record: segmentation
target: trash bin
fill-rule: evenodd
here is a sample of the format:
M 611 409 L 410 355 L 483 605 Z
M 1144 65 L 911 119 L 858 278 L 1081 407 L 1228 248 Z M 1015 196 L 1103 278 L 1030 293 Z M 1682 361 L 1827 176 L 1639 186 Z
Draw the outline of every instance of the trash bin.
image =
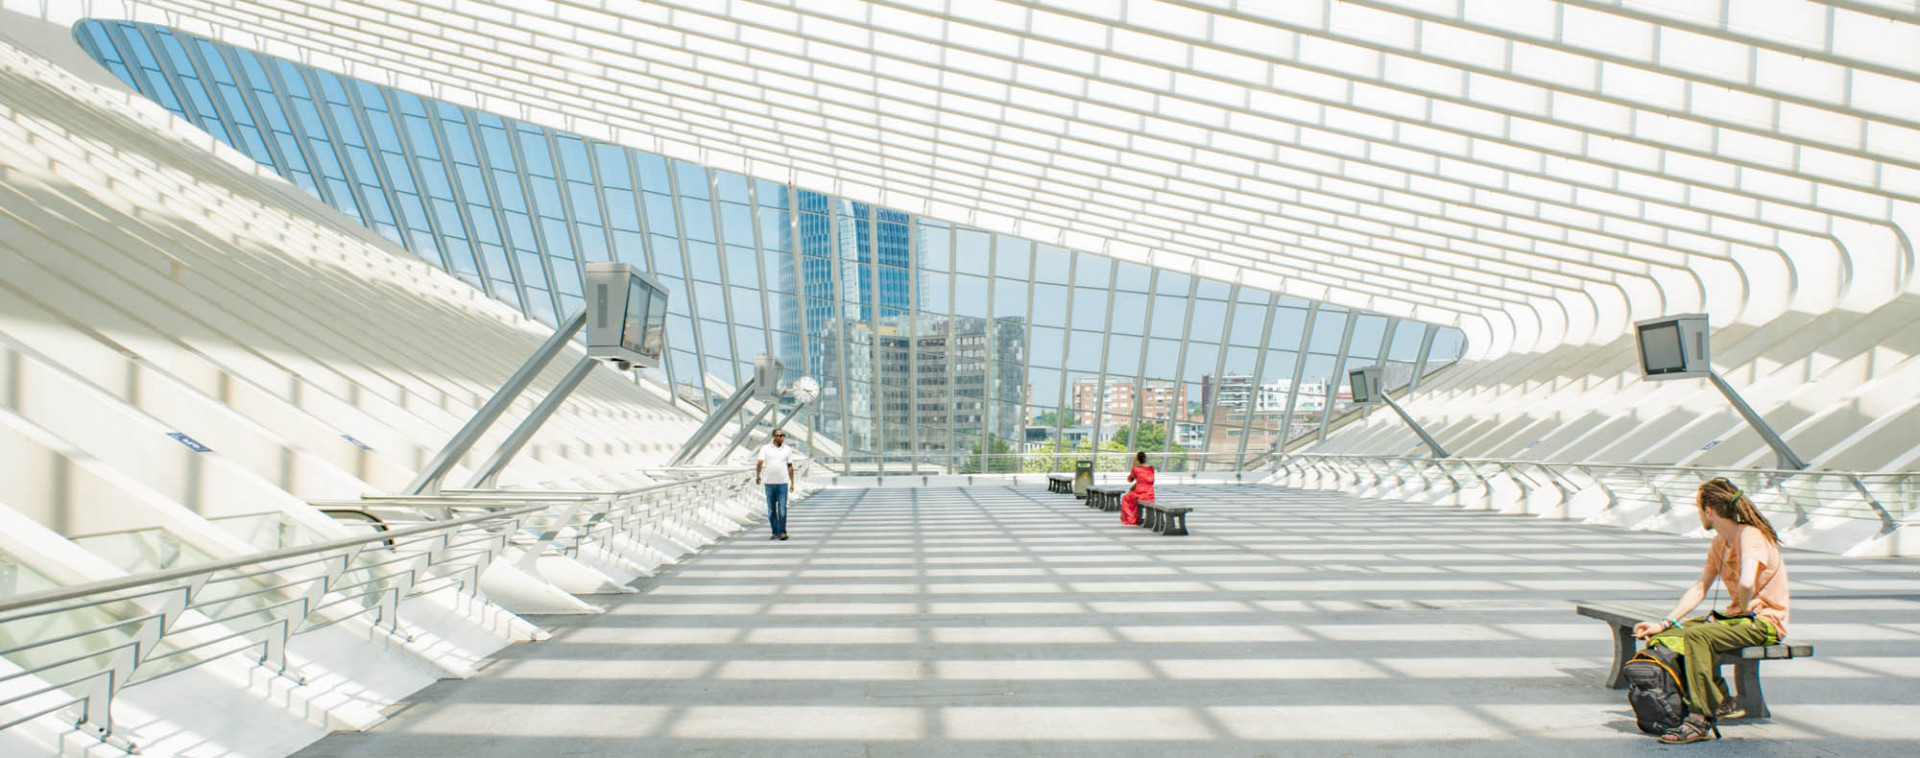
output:
M 1073 484 L 1073 491 L 1076 497 L 1083 499 L 1087 497 L 1087 491 L 1093 482 L 1093 473 L 1094 461 L 1089 459 L 1076 460 Z

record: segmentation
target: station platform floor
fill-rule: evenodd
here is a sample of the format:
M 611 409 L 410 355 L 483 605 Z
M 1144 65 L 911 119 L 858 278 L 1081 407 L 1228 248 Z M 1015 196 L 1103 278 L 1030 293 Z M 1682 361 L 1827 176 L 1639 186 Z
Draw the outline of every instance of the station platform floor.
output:
M 1847 558 L 1789 550 L 1794 606 L 1791 640 L 1815 644 L 1818 657 L 1763 665 L 1772 720 L 1729 723 L 1722 742 L 1668 748 L 1637 732 L 1622 692 L 1603 688 L 1609 637 L 1604 624 L 1572 613 L 1575 599 L 1670 603 L 1699 570 L 1707 543 L 1673 536 L 1261 486 L 1224 484 L 1162 487 L 1161 498 L 1196 504 L 1189 537 L 1161 537 L 1037 485 L 822 490 L 792 509 L 789 542 L 767 541 L 764 526 L 732 538 L 636 584 L 640 594 L 592 597 L 610 608 L 604 616 L 536 617 L 554 638 L 505 649 L 476 678 L 438 683 L 392 710 L 390 720 L 367 733 L 335 734 L 299 754 L 304 758 L 381 756 L 890 755 L 1675 754 L 1913 755 L 1920 750 L 1920 561 Z

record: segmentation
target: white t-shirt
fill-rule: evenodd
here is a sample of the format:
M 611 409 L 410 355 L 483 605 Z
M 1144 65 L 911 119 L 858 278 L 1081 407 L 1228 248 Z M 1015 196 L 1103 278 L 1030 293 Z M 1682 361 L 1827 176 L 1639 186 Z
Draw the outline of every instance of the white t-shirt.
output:
M 768 485 L 791 484 L 788 473 L 788 467 L 793 458 L 793 448 L 785 446 L 777 446 L 769 442 L 761 447 L 756 456 L 756 460 L 763 464 L 761 471 L 761 483 Z

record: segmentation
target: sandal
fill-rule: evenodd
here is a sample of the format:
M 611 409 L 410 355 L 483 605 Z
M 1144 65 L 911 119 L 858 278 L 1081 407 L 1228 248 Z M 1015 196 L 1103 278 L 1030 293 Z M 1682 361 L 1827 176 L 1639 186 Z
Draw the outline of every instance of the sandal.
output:
M 1682 723 L 1659 736 L 1658 740 L 1664 744 L 1685 744 L 1712 739 L 1718 739 L 1720 735 L 1716 725 L 1695 715 L 1689 715 Z
M 1746 711 L 1737 699 L 1729 696 L 1725 698 L 1715 712 L 1715 721 L 1739 719 L 1746 717 Z

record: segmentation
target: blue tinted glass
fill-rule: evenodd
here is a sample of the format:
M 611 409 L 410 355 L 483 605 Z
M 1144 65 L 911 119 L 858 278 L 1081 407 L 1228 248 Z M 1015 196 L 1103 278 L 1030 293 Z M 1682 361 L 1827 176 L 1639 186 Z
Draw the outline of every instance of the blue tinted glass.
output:
M 1344 310 L 1322 307 L 1314 319 L 1309 347 L 1310 353 L 1335 354 L 1338 350 L 1341 337 L 1345 329 L 1346 314 Z
M 764 207 L 785 209 L 789 208 L 788 193 L 788 188 L 782 184 L 761 180 L 755 180 L 755 194 L 758 204 Z
M 719 199 L 728 202 L 745 204 L 749 202 L 748 182 L 743 176 L 722 171 L 715 171 L 714 175 L 719 189 Z
M 594 149 L 594 160 L 599 171 L 600 185 L 616 189 L 629 190 L 633 188 L 626 152 L 623 148 L 606 144 L 595 144 Z
M 555 136 L 561 159 L 561 168 L 569 181 L 592 182 L 594 178 L 588 155 L 586 143 L 579 138 L 568 136 Z
M 708 201 L 683 198 L 681 202 L 681 216 L 683 223 L 684 236 L 688 239 L 706 242 L 716 242 L 712 205 Z
M 678 237 L 679 233 L 671 198 L 649 192 L 644 194 L 643 202 L 645 209 L 645 216 L 649 232 Z
M 710 199 L 707 171 L 703 167 L 679 161 L 672 161 L 678 190 L 682 196 L 687 198 Z
M 537 177 L 552 178 L 557 176 L 550 151 L 543 133 L 538 128 L 520 125 L 515 128 L 522 157 L 525 162 L 525 171 Z
M 665 194 L 671 194 L 671 182 L 668 176 L 668 168 L 665 159 L 655 155 L 644 153 L 637 153 L 634 158 L 639 167 L 641 175 L 642 188 L 646 191 Z

